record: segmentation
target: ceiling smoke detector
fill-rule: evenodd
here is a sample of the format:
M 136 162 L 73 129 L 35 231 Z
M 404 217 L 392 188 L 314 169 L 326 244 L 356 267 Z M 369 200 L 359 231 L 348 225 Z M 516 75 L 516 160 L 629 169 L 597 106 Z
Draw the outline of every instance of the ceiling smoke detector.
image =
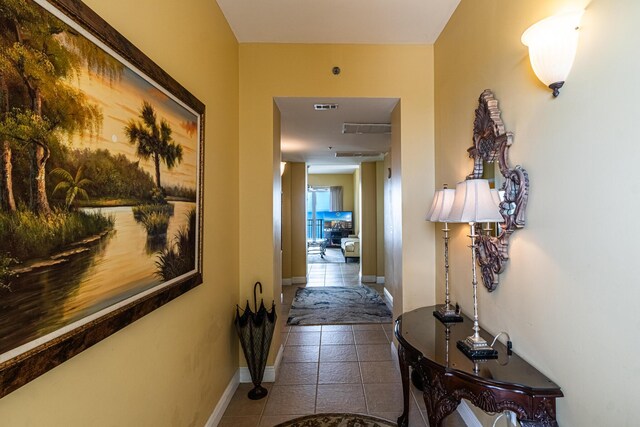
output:
M 384 153 L 380 152 L 336 152 L 335 155 L 336 158 L 363 158 L 376 157 L 380 157 L 384 155 Z
M 314 108 L 317 112 L 318 111 L 335 110 L 338 109 L 338 104 L 314 104 Z
M 342 132 L 344 134 L 391 134 L 391 123 L 343 123 L 343 127 Z

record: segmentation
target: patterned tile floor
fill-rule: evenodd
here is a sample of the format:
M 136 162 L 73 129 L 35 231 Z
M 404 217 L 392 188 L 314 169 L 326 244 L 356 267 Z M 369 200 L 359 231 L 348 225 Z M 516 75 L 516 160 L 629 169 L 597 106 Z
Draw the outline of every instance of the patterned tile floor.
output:
M 402 411 L 402 392 L 400 376 L 391 351 L 392 324 L 364 325 L 285 326 L 289 308 L 298 286 L 284 287 L 282 313 L 278 319 L 283 323 L 282 342 L 284 346 L 283 357 L 275 383 L 264 383 L 270 394 L 260 401 L 251 401 L 246 394 L 251 388 L 251 384 L 241 384 L 232 399 L 220 423 L 219 427 L 270 427 L 284 421 L 304 415 L 326 412 L 347 412 L 368 414 L 395 421 Z M 309 264 L 309 286 L 358 286 L 359 263 Z M 410 427 L 427 427 L 426 410 L 420 392 L 414 389 L 410 401 Z M 461 427 L 465 424 L 456 412 L 445 420 L 446 427 Z M 377 291 L 382 293 L 382 285 L 374 285 Z

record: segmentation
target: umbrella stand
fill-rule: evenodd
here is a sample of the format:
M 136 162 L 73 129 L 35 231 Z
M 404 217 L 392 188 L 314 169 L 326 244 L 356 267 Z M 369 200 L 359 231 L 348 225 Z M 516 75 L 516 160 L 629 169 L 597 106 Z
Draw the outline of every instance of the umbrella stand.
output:
M 276 316 L 274 301 L 270 312 L 265 308 L 263 298 L 261 302 L 259 309 L 257 303 L 257 290 L 258 286 L 262 295 L 262 286 L 260 282 L 256 282 L 254 286 L 254 302 L 255 312 L 251 311 L 250 305 L 248 300 L 241 316 L 240 313 L 241 308 L 237 305 L 236 310 L 235 326 L 237 331 L 254 387 L 248 394 L 248 397 L 253 400 L 257 400 L 266 396 L 268 392 L 261 384 L 275 327 Z

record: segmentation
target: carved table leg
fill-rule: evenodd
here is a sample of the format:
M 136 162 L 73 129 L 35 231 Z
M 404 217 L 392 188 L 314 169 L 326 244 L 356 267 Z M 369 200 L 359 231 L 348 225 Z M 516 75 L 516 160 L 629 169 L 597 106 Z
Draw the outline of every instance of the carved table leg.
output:
M 534 398 L 534 403 L 535 407 L 532 419 L 518 419 L 522 427 L 558 427 L 558 424 L 556 420 L 555 399 L 542 398 Z
M 443 374 L 433 371 L 428 370 L 418 362 L 417 367 L 418 374 L 422 377 L 422 382 L 424 385 L 423 395 L 430 427 L 441 427 L 443 420 L 449 415 L 454 412 L 460 402 L 460 397 L 456 396 L 447 389 L 444 382 Z
M 405 350 L 400 344 L 398 347 L 398 354 L 400 369 L 401 376 L 402 380 L 403 396 L 403 412 L 401 416 L 397 420 L 398 427 L 408 427 L 409 411 L 410 382 L 409 377 L 409 367 L 407 363 Z

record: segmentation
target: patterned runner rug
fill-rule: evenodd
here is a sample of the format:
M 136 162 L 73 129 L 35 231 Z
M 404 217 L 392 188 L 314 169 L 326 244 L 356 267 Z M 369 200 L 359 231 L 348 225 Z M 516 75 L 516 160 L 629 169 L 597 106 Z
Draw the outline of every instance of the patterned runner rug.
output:
M 393 422 L 370 416 L 354 414 L 317 414 L 298 418 L 279 424 L 275 427 L 396 427 L 397 425 Z
M 310 287 L 298 289 L 292 303 L 287 324 L 294 325 L 352 324 L 373 323 L 392 323 L 392 313 L 376 291 L 366 286 L 352 286 L 350 287 Z

